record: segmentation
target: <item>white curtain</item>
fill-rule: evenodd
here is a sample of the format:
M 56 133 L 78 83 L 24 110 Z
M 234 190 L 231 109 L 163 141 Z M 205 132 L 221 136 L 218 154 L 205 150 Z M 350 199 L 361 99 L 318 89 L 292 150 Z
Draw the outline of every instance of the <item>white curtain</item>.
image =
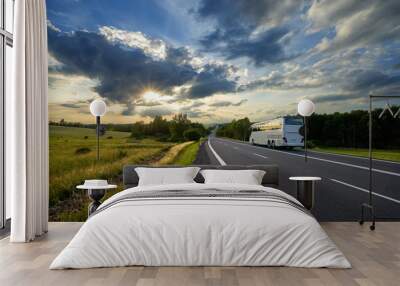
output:
M 7 152 L 6 163 L 9 170 L 8 185 L 11 189 L 11 231 L 10 242 L 26 242 L 30 241 L 46 232 L 48 228 L 48 120 L 48 104 L 47 99 L 48 77 L 47 48 L 47 30 L 45 0 L 16 0 L 15 5 L 14 60 L 13 85 L 13 94 L 9 100 L 10 109 L 6 112 L 7 136 L 11 136 L 6 147 Z

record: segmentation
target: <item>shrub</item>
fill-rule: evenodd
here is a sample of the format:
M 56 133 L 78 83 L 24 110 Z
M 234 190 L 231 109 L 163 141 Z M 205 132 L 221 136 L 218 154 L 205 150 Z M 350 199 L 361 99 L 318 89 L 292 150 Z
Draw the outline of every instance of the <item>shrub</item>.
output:
M 315 148 L 316 146 L 315 142 L 310 140 L 307 140 L 307 148 Z
M 188 141 L 196 141 L 200 139 L 202 135 L 202 131 L 197 128 L 190 128 L 183 132 L 183 134 L 184 138 Z
M 84 139 L 88 139 L 88 136 L 84 136 Z
M 83 154 L 87 154 L 87 153 L 91 152 L 91 149 L 87 147 L 83 147 L 76 149 L 75 154 L 79 155 Z

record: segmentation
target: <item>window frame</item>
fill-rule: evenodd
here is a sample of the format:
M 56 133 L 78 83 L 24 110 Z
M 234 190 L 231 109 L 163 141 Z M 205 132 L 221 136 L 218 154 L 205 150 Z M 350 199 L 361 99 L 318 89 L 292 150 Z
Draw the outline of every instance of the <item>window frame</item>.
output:
M 6 126 L 5 121 L 5 112 L 6 82 L 5 78 L 7 70 L 6 67 L 6 59 L 8 55 L 6 54 L 7 46 L 13 48 L 13 34 L 6 30 L 6 26 L 7 16 L 10 17 L 9 15 L 6 15 L 6 0 L 0 0 L 1 9 L 0 10 L 1 15 L 0 26 L 0 57 L 1 61 L 0 70 L 0 231 L 1 229 L 0 235 L 5 229 L 9 227 L 9 222 L 7 222 L 6 213 L 6 201 L 5 178 L 5 130 Z M 7 0 L 13 2 L 10 4 L 14 6 L 12 10 L 14 13 L 15 0 Z M 13 17 L 14 15 L 10 16 Z

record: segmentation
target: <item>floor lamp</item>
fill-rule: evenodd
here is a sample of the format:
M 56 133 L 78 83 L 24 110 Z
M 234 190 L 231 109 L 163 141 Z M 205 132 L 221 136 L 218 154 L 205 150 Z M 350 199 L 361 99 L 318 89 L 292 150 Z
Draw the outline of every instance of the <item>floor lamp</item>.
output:
M 96 117 L 96 123 L 97 147 L 97 160 L 99 160 L 99 147 L 100 127 L 100 117 L 104 115 L 106 112 L 106 105 L 104 101 L 99 99 L 95 99 L 90 105 L 90 111 L 92 115 Z
M 375 230 L 375 219 L 376 221 L 375 212 L 375 207 L 373 203 L 373 158 L 372 154 L 373 132 L 373 114 L 372 104 L 374 99 L 376 100 L 391 99 L 400 98 L 399 95 L 375 96 L 371 94 L 369 96 L 369 154 L 368 158 L 369 162 L 369 198 L 368 203 L 363 203 L 361 206 L 361 220 L 358 222 L 363 225 L 364 221 L 364 213 L 365 209 L 369 209 L 371 214 L 372 219 L 372 223 L 370 226 L 370 230 Z M 390 109 L 390 106 L 387 104 L 380 115 L 379 114 L 378 119 L 380 119 L 388 107 L 390 113 L 393 118 L 395 118 L 399 115 L 399 111 L 394 114 Z
M 305 158 L 305 162 L 307 162 L 307 117 L 311 116 L 314 112 L 315 111 L 315 107 L 314 103 L 310 100 L 306 99 L 302 99 L 298 104 L 298 113 L 302 116 L 304 117 L 304 140 Z

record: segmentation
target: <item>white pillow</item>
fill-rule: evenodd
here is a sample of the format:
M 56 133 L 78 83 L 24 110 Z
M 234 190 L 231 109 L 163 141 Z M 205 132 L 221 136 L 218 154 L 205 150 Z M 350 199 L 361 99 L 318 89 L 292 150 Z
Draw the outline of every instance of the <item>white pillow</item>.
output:
M 223 170 L 205 169 L 200 172 L 204 178 L 206 184 L 211 183 L 229 183 L 242 184 L 257 185 L 261 185 L 264 176 L 266 172 L 261 170 Z
M 137 173 L 139 178 L 138 186 L 157 185 L 174 184 L 195 183 L 194 179 L 201 168 L 196 167 L 168 168 L 154 168 L 138 167 L 134 169 Z

